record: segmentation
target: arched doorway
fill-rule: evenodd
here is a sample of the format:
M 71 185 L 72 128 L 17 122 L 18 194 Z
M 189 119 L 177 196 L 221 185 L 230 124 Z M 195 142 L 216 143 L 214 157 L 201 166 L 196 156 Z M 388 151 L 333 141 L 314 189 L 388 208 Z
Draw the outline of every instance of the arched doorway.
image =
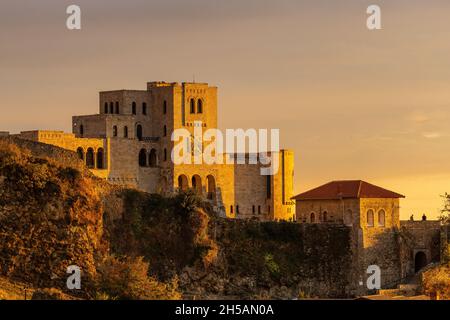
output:
M 157 165 L 157 153 L 155 149 L 151 149 L 149 157 L 149 166 L 152 167 L 156 167 Z
M 416 253 L 415 258 L 415 270 L 416 274 L 418 272 L 427 265 L 427 259 L 426 254 L 422 251 L 420 251 Z
M 207 198 L 210 200 L 215 200 L 216 188 L 215 178 L 211 175 L 208 175 L 207 178 Z
M 78 157 L 82 160 L 84 160 L 84 152 L 83 148 L 79 147 L 77 150 Z
M 188 180 L 186 176 L 184 175 L 180 175 L 178 178 L 178 187 L 180 191 L 187 191 L 188 187 Z
M 194 175 L 192 178 L 192 187 L 193 189 L 197 194 L 201 194 L 202 192 L 202 186 L 201 177 L 198 175 Z
M 146 151 L 145 149 L 141 149 L 139 153 L 139 166 L 141 167 L 145 167 L 147 164 L 147 158 Z
M 88 148 L 86 154 L 86 166 L 89 168 L 93 168 L 95 167 L 94 154 L 94 150 L 92 148 Z
M 136 138 L 140 141 L 142 141 L 143 135 L 142 127 L 141 125 L 137 125 L 136 130 Z
M 104 152 L 103 148 L 99 148 L 97 152 L 97 168 L 100 169 L 104 169 Z

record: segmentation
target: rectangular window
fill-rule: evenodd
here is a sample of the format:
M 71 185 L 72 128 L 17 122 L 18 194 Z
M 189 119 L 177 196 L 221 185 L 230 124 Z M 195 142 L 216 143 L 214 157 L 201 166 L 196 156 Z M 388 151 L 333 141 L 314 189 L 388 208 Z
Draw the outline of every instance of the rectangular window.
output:
M 233 205 L 231 205 L 230 208 L 230 212 L 232 215 L 233 211 Z
M 272 176 L 268 175 L 266 177 L 266 194 L 267 192 L 266 196 L 269 200 L 270 199 L 272 195 L 271 192 L 271 177 Z

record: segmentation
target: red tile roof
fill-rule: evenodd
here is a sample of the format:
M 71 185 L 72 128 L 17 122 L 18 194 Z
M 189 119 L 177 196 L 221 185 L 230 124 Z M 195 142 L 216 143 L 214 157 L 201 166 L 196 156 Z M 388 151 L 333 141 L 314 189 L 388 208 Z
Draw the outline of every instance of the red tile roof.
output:
M 296 200 L 326 200 L 350 198 L 358 199 L 359 198 L 404 198 L 405 196 L 371 184 L 360 180 L 345 180 L 341 181 L 333 181 L 323 185 L 300 194 L 292 198 Z

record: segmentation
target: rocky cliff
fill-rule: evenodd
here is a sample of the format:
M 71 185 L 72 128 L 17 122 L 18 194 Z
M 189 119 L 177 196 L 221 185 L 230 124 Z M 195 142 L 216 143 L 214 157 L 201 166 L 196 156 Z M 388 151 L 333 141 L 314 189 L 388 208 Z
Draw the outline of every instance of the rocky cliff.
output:
M 207 203 L 193 193 L 182 193 L 169 198 L 115 187 L 91 175 L 72 152 L 42 144 L 8 138 L 0 140 L 0 273 L 8 278 L 21 280 L 37 288 L 56 288 L 82 298 L 97 299 L 125 298 L 132 299 L 209 298 L 250 298 L 346 297 L 350 295 L 351 243 L 350 231 L 347 227 L 314 226 L 286 223 L 226 220 L 216 217 Z M 68 265 L 76 265 L 82 268 L 82 289 L 76 292 L 68 291 L 65 286 L 67 277 L 66 270 Z

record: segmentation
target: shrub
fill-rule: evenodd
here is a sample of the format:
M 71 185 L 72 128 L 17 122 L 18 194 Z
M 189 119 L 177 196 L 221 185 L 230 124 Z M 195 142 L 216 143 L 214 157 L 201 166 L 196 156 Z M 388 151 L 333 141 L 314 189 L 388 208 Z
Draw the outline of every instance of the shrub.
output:
M 273 277 L 278 278 L 280 274 L 280 269 L 278 265 L 274 260 L 274 258 L 272 254 L 267 254 L 264 256 L 265 266 L 271 275 Z
M 178 288 L 177 280 L 175 279 L 168 283 L 161 283 L 153 277 L 148 277 L 148 263 L 144 262 L 142 257 L 135 258 L 125 257 L 120 258 L 112 257 L 108 257 L 99 265 L 98 270 L 97 290 L 96 297 L 108 297 L 109 299 L 144 300 L 170 300 L 182 298 L 177 290 Z
M 424 272 L 422 280 L 423 289 L 425 294 L 430 295 L 438 294 L 441 299 L 450 299 L 450 263 L 441 265 L 428 271 Z

